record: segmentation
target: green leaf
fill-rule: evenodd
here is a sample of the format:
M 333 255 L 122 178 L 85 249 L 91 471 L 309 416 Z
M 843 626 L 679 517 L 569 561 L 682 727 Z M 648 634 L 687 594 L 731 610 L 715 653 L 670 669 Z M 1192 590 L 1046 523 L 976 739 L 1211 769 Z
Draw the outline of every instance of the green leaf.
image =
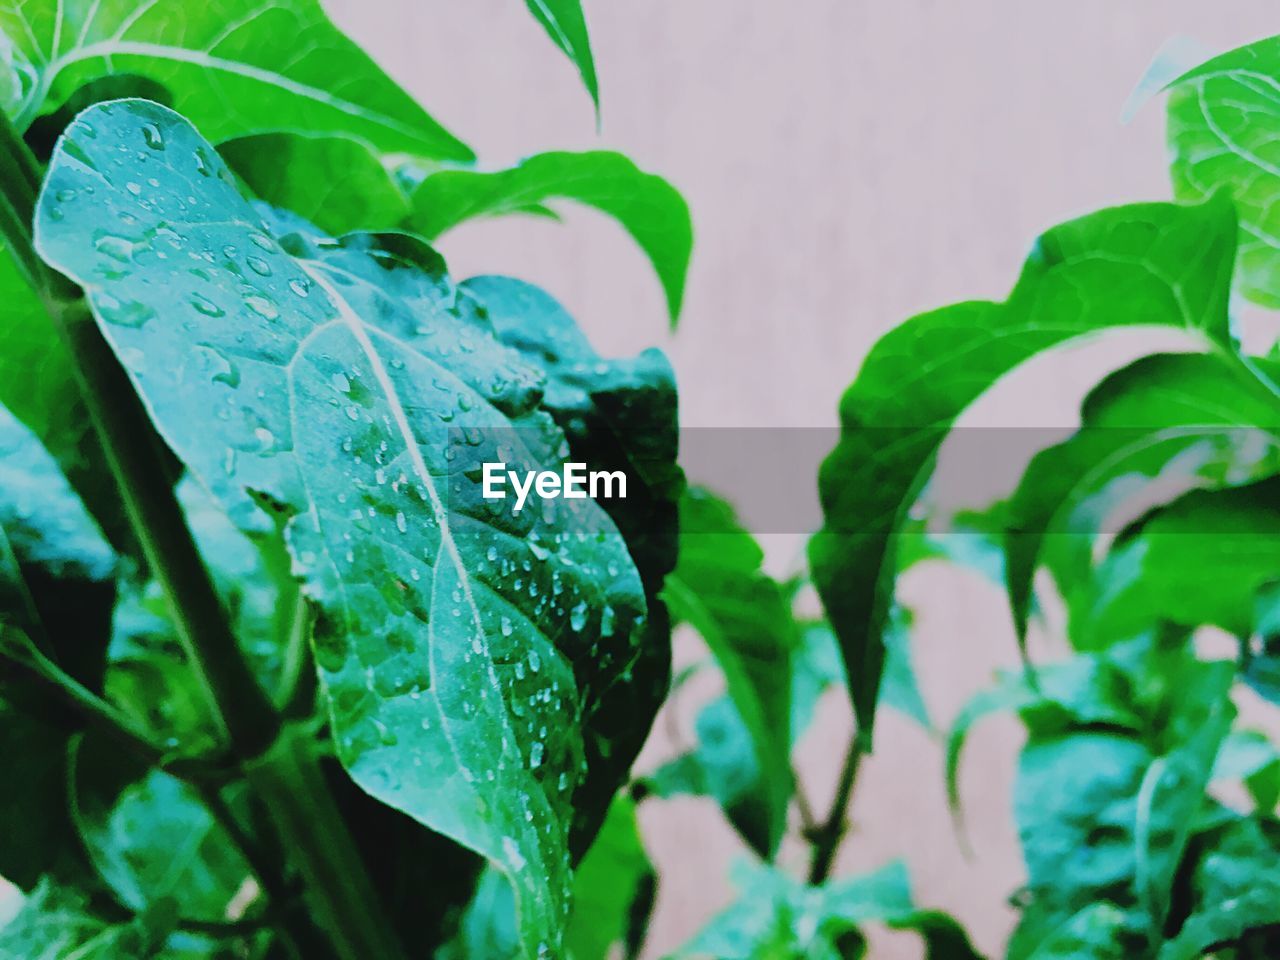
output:
M 1030 900 L 1009 955 L 1029 956 L 1031 947 L 1063 921 L 1091 903 L 1109 901 L 1125 911 L 1123 942 L 1132 945 L 1157 943 L 1171 903 L 1175 876 L 1197 816 L 1206 803 L 1205 790 L 1234 713 L 1228 697 L 1232 678 L 1231 664 L 1199 662 L 1191 651 L 1168 642 L 1142 642 L 1117 651 L 1106 665 L 1128 677 L 1129 689 L 1113 687 L 1113 694 L 1141 717 L 1136 731 L 1109 724 L 1102 715 L 1085 715 L 1049 725 L 1032 718 L 1032 738 L 1021 756 L 1013 806 L 1028 870 Z M 1074 697 L 1087 703 L 1093 695 Z
M 1212 781 L 1241 781 L 1252 797 L 1259 813 L 1271 814 L 1280 802 L 1280 751 L 1263 732 L 1253 730 L 1233 730 L 1224 741 L 1213 770 Z
M 32 433 L 0 407 L 0 644 L 32 642 L 80 681 L 94 689 L 101 687 L 115 588 L 116 557 L 47 452 Z M 67 811 L 66 760 L 68 730 L 74 720 L 48 702 L 48 693 L 23 675 L 12 676 L 0 652 L 0 754 L 6 758 L 8 774 L 0 785 L 0 822 L 24 825 L 9 832 L 0 848 L 0 874 L 28 889 L 45 873 L 76 877 L 84 863 Z
M 604 151 L 537 154 L 506 170 L 490 172 L 402 165 L 393 174 L 380 156 L 365 143 L 346 136 L 304 136 L 282 133 L 239 138 L 219 146 L 221 154 L 256 195 L 270 204 L 292 210 L 335 236 L 353 230 L 407 230 L 433 241 L 452 228 L 470 219 L 515 214 L 531 214 L 560 219 L 545 203 L 568 199 L 597 209 L 618 221 L 636 241 L 652 264 L 664 288 L 673 325 L 680 310 L 693 240 L 690 213 L 681 195 L 662 178 L 642 172 L 622 154 Z
M 1280 859 L 1275 821 L 1260 822 L 1252 819 L 1239 819 L 1212 833 L 1191 872 L 1192 903 L 1190 913 L 1175 937 L 1163 946 L 1158 960 L 1193 960 L 1211 951 L 1215 956 L 1232 944 L 1248 949 L 1241 956 L 1270 956 L 1280 944 L 1277 929 L 1280 925 L 1280 882 L 1276 874 Z
M 1014 799 L 1014 814 L 1028 870 L 1028 886 L 1032 900 L 1011 945 L 1010 955 L 1030 956 L 1033 952 L 1016 952 L 1014 946 L 1034 943 L 1060 921 L 1095 902 L 1111 902 L 1125 911 L 1121 942 L 1134 946 L 1145 942 L 1148 921 L 1138 913 L 1139 901 L 1136 889 L 1135 830 L 1138 794 L 1146 771 L 1155 759 L 1145 745 L 1130 737 L 1100 732 L 1079 732 L 1030 744 L 1021 755 Z
M 480 299 L 499 339 L 548 375 L 542 405 L 566 434 L 572 458 L 585 463 L 589 470 L 622 471 L 631 479 L 627 497 L 602 502 L 626 543 L 644 587 L 649 617 L 632 677 L 607 694 L 587 739 L 589 777 L 602 783 L 600 790 L 589 785 L 578 797 L 572 846 L 575 856 L 586 848 L 611 799 L 615 785 L 627 775 L 670 688 L 671 650 L 669 614 L 659 591 L 677 562 L 680 500 L 686 484 L 678 462 L 679 431 L 675 377 L 667 358 L 657 349 L 647 349 L 635 357 L 601 358 L 563 307 L 542 290 L 512 278 L 485 276 L 466 280 L 460 287 Z
M 160 84 L 169 93 L 171 105 L 197 123 L 212 142 L 253 134 L 281 131 L 350 134 L 385 152 L 401 152 L 426 158 L 466 162 L 474 158 L 470 150 L 436 122 L 370 58 L 330 23 L 317 0 L 234 0 L 218 5 L 189 4 L 181 0 L 159 0 L 142 8 L 128 0 L 67 0 L 56 5 L 45 2 L 6 6 L 0 13 L 0 26 L 11 42 L 12 69 L 21 77 L 24 95 L 15 115 L 20 128 L 62 104 L 81 86 L 104 77 L 125 75 Z
M 1064 443 L 1044 450 L 1032 460 L 1009 506 L 1010 530 L 1005 540 L 1007 579 L 1011 605 L 1020 635 L 1025 635 L 1034 573 L 1047 538 L 1060 554 L 1068 537 L 1079 556 L 1076 565 L 1059 577 L 1069 590 L 1071 578 L 1088 575 L 1089 535 L 1096 534 L 1129 499 L 1146 497 L 1140 503 L 1149 510 L 1151 490 L 1156 489 L 1167 501 L 1192 488 L 1212 489 L 1247 483 L 1280 471 L 1280 411 L 1275 394 L 1247 372 L 1215 355 L 1191 354 L 1148 356 L 1103 380 L 1084 400 L 1081 429 Z M 1263 376 L 1280 374 L 1280 366 L 1258 360 Z
M 664 799 L 682 795 L 709 796 L 716 801 L 733 827 L 760 856 L 769 858 L 776 848 L 777 838 L 768 782 L 763 776 L 752 737 L 740 714 L 729 697 L 719 697 L 704 705 L 694 720 L 696 747 L 661 765 L 644 779 L 645 786 L 656 796 Z
M 1139 634 L 1164 621 L 1187 627 L 1214 625 L 1242 638 L 1251 634 L 1255 601 L 1261 590 L 1274 580 L 1280 565 L 1280 517 L 1274 509 L 1280 485 L 1275 478 L 1253 485 L 1214 491 L 1194 491 L 1160 510 L 1111 551 L 1093 573 L 1092 581 L 1079 586 L 1070 597 L 1072 638 L 1077 645 L 1096 647 Z
M 1144 718 L 1135 712 L 1130 687 L 1113 664 L 1100 657 L 1080 656 L 1064 662 L 1036 668 L 1034 674 L 1010 671 L 1001 673 L 993 687 L 981 691 L 964 704 L 954 721 L 948 737 L 946 757 L 946 785 L 950 807 L 958 819 L 960 812 L 958 774 L 962 751 L 973 726 L 988 715 L 999 712 L 1019 712 L 1027 724 L 1042 734 L 1056 733 L 1071 727 L 1096 727 L 1141 732 L 1145 726 Z
M 77 746 L 72 775 L 77 802 L 73 813 L 90 858 L 120 902 L 137 913 L 161 899 L 171 900 L 182 919 L 218 923 L 249 904 L 233 904 L 250 879 L 250 868 L 227 835 L 189 786 L 160 771 L 141 771 L 124 762 L 107 744 L 90 735 Z
M 1071 917 L 1039 943 L 1028 956 L 1028 960 L 1128 960 L 1133 956 L 1124 945 L 1122 936 L 1126 919 L 1125 913 L 1109 903 L 1101 902 L 1087 906 Z
M 608 960 L 615 945 L 624 945 L 628 956 L 634 955 L 639 945 L 631 927 L 635 905 L 651 892 L 654 884 L 654 869 L 642 844 L 633 802 L 622 795 L 614 800 L 598 836 L 576 871 L 574 885 L 574 907 L 565 936 L 566 955 L 573 960 Z
M 594 104 L 598 121 L 600 108 L 598 82 L 587 27 L 580 0 L 526 0 L 526 6 L 541 25 L 555 44 L 577 68 L 583 83 Z
M 116 960 L 122 957 L 146 957 L 152 955 L 152 941 L 143 924 L 111 925 L 89 912 L 88 905 L 82 895 L 45 881 L 28 899 L 17 916 L 0 930 L 0 956 L 33 960 Z
M 84 286 L 101 327 L 168 444 L 242 529 L 263 534 L 283 522 L 296 574 L 317 611 L 313 640 L 339 759 L 365 791 L 490 859 L 516 887 L 523 949 L 532 957 L 542 943 L 554 954 L 568 905 L 568 832 L 584 754 L 583 739 L 605 694 L 622 686 L 635 659 L 645 606 L 642 583 L 614 525 L 592 500 L 544 502 L 522 512 L 481 497 L 481 462 L 504 462 L 517 471 L 558 467 L 564 436 L 538 407 L 543 378 L 497 340 L 474 299 L 450 284 L 435 253 L 411 237 L 360 235 L 316 243 L 297 233 L 277 240 L 235 190 L 231 175 L 190 125 L 171 111 L 141 100 L 93 107 L 71 126 L 54 156 L 37 217 L 37 246 L 45 257 Z
M 896 929 L 915 930 L 925 942 L 928 960 L 981 960 L 961 928 L 946 915 L 914 907 L 906 867 L 897 861 L 871 874 L 832 881 L 822 887 L 807 887 L 774 867 L 741 867 L 735 880 L 740 890 L 738 901 L 711 921 L 676 957 L 714 957 L 718 960 L 760 960 L 764 958 L 834 958 L 847 956 L 846 948 L 863 945 L 859 929 L 865 923 L 883 923 Z
M 681 504 L 680 556 L 675 572 L 668 578 L 665 595 L 675 620 L 689 623 L 702 636 L 724 673 L 729 696 L 750 735 L 762 781 L 767 826 L 762 854 L 771 856 L 786 829 L 786 811 L 794 788 L 790 764 L 792 661 L 799 639 L 789 600 L 779 585 L 762 571 L 763 551 L 734 515 L 731 506 L 703 489 L 690 490 Z
M 1280 306 L 1280 215 L 1272 201 L 1280 185 L 1280 152 L 1272 135 L 1277 116 L 1275 86 L 1280 76 L 1280 37 L 1273 37 L 1224 53 L 1182 75 L 1172 85 L 1168 106 L 1168 136 L 1174 192 L 1180 199 L 1199 200 L 1225 188 L 1235 199 L 1240 219 L 1239 289 L 1248 298 L 1271 308 Z
M 528 206 L 556 200 L 571 200 L 599 210 L 618 221 L 647 255 L 664 289 L 673 327 L 679 315 L 694 238 L 688 206 L 678 191 L 662 178 L 642 171 L 624 155 L 604 150 L 578 153 L 552 152 L 532 156 L 506 170 L 491 172 L 446 169 L 428 174 L 411 193 L 412 214 L 408 225 L 431 241 L 466 220 L 527 210 Z
M 407 196 L 376 154 L 365 142 L 348 136 L 306 136 L 289 133 L 274 133 L 235 138 L 218 145 L 219 154 L 256 195 L 272 205 L 292 211 L 333 236 L 357 230 L 394 230 L 404 225 L 410 209 Z
M 1229 348 L 1227 305 L 1236 226 L 1232 206 L 1224 200 L 1193 207 L 1158 204 L 1112 208 L 1060 226 L 1041 236 L 1011 296 L 1003 303 L 965 303 L 912 318 L 877 342 L 841 403 L 842 439 L 823 465 L 818 479 L 826 524 L 809 546 L 814 578 L 839 637 L 862 736 L 870 737 L 884 656 L 884 635 L 891 605 L 896 567 L 895 535 L 928 475 L 940 446 L 958 415 L 996 380 L 1032 356 L 1077 337 L 1124 325 L 1160 325 L 1183 329 L 1198 343 Z

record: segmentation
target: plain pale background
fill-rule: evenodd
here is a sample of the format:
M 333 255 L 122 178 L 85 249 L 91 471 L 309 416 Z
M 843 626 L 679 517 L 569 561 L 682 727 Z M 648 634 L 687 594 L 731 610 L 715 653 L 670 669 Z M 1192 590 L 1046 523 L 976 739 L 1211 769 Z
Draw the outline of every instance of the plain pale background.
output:
M 564 226 L 517 219 L 463 227 L 441 243 L 456 275 L 504 271 L 542 284 L 565 303 L 606 354 L 662 345 L 677 369 L 686 426 L 830 426 L 839 394 L 878 335 L 915 312 L 958 300 L 1004 295 L 1036 233 L 1057 222 L 1113 203 L 1168 198 L 1161 102 L 1148 102 L 1124 125 L 1122 107 L 1158 51 L 1177 36 L 1216 52 L 1275 32 L 1274 4 L 1260 0 L 1079 0 L 1075 2 L 900 0 L 586 0 L 603 94 L 603 126 L 599 137 L 577 76 L 529 18 L 520 0 L 335 0 L 334 17 L 492 167 L 544 149 L 619 148 L 681 187 L 693 208 L 697 243 L 680 330 L 669 336 L 659 287 L 621 229 L 596 214 L 571 212 Z M 961 776 L 972 856 L 963 856 L 947 815 L 937 740 L 889 714 L 861 779 L 837 873 L 872 868 L 898 855 L 907 858 L 920 902 L 956 912 L 984 950 L 999 954 L 1014 917 L 1005 900 L 1024 879 L 1008 800 L 1020 734 L 1014 722 L 992 721 L 977 729 Z M 918 617 L 914 643 L 926 700 L 940 725 L 1015 654 L 1003 597 L 973 575 L 923 568 L 901 586 Z M 709 802 L 691 799 L 650 805 L 641 814 L 647 844 L 663 875 L 649 953 L 656 957 L 681 943 L 732 898 L 726 868 L 743 850 Z M 1100 367 L 1139 347 L 1134 343 L 1061 356 L 1016 375 L 972 416 L 983 424 L 1070 424 L 1075 402 Z M 825 805 L 847 740 L 848 712 L 833 699 L 802 746 L 802 773 L 815 803 Z M 654 764 L 687 737 L 701 691 L 679 698 L 660 721 L 642 762 Z M 922 956 L 911 936 L 878 936 L 872 956 L 889 960 Z M 785 566 L 799 544 L 771 543 L 773 563 Z M 783 861 L 802 866 L 804 850 L 788 846 Z M 685 638 L 681 660 L 698 655 Z

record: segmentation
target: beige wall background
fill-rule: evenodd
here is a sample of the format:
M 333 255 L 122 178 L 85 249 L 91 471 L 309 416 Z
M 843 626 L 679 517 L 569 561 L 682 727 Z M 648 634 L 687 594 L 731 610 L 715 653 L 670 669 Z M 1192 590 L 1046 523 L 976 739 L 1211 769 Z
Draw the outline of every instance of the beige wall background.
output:
M 1275 32 L 1274 6 L 1264 0 L 1077 0 L 1073 3 L 916 0 L 586 0 L 603 90 L 603 125 L 599 136 L 576 76 L 515 0 L 328 0 L 335 17 L 440 118 L 476 146 L 485 163 L 498 165 L 547 148 L 617 147 L 681 187 L 694 210 L 697 244 L 680 330 L 669 335 L 658 286 L 625 235 L 602 217 L 574 210 L 564 225 L 512 220 L 466 226 L 442 242 L 456 274 L 506 272 L 538 282 L 561 298 L 606 353 L 630 352 L 655 343 L 667 351 L 678 371 L 686 426 L 830 426 L 838 396 L 879 334 L 914 312 L 956 300 L 1004 295 L 1036 233 L 1053 223 L 1107 204 L 1168 197 L 1161 103 L 1149 102 L 1125 125 L 1122 107 L 1155 55 L 1172 38 L 1185 36 L 1210 53 Z M 903 855 L 911 866 L 919 900 L 957 913 L 982 949 L 998 954 L 1014 919 L 1004 900 L 1024 879 L 1008 799 L 1020 733 L 1013 722 L 989 721 L 972 739 L 961 781 L 973 854 L 964 856 L 947 818 L 938 741 L 890 714 L 861 779 L 837 872 L 867 869 Z M 926 699 L 942 727 L 998 667 L 1014 662 L 1013 640 L 1001 594 L 967 573 L 924 567 L 901 587 L 919 620 L 913 641 Z M 684 800 L 645 807 L 645 840 L 663 876 L 649 949 L 655 957 L 680 944 L 732 898 L 726 869 L 744 851 L 709 802 Z M 1099 367 L 1136 348 L 1131 344 L 1076 350 L 1016 375 L 972 416 L 985 424 L 1070 424 L 1074 403 Z M 801 768 L 813 800 L 826 804 L 849 731 L 848 711 L 832 698 L 802 748 Z M 703 690 L 681 696 L 659 723 L 641 763 L 655 764 L 686 737 Z M 910 936 L 880 935 L 872 956 L 892 960 L 923 955 Z M 797 537 L 770 543 L 772 561 L 782 568 L 797 555 Z M 680 658 L 697 657 L 696 643 L 682 637 Z M 783 862 L 800 865 L 805 851 L 792 845 Z

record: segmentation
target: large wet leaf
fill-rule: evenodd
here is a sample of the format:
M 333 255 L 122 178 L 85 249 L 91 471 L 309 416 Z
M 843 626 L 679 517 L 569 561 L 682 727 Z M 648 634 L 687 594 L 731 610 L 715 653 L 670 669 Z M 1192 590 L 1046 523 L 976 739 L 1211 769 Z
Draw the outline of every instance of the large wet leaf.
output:
M 1068 571 L 1054 570 L 1064 582 L 1088 576 L 1090 538 L 1118 520 L 1113 513 L 1129 502 L 1150 510 L 1154 493 L 1167 502 L 1190 489 L 1220 487 L 1247 483 L 1280 471 L 1280 401 L 1261 378 L 1274 378 L 1280 370 L 1272 361 L 1254 360 L 1256 375 L 1213 354 L 1149 356 L 1107 378 L 1091 392 L 1083 405 L 1080 430 L 1064 443 L 1044 450 L 1032 460 L 1009 506 L 1010 532 L 1006 539 L 1006 573 L 1011 605 L 1020 634 L 1025 631 L 1031 600 L 1032 581 L 1046 537 L 1064 565 L 1066 552 L 1074 555 Z
M 1272 37 L 1219 55 L 1173 81 L 1168 107 L 1168 137 L 1174 193 L 1181 199 L 1200 200 L 1223 188 L 1236 200 L 1240 219 L 1240 256 L 1237 284 L 1246 297 L 1270 307 L 1280 306 L 1280 213 L 1273 201 L 1280 184 L 1280 144 L 1275 135 L 1280 123 L 1280 37 Z
M 107 76 L 129 76 L 161 85 L 174 107 L 193 119 L 213 142 L 250 134 L 286 130 L 316 133 L 349 132 L 382 150 L 444 160 L 469 161 L 472 152 L 441 126 L 328 20 L 317 0 L 228 0 L 218 5 L 162 0 L 140 5 L 132 0 L 36 0 L 0 7 L 0 27 L 10 40 L 10 68 L 22 93 L 9 110 L 21 127 L 65 102 L 79 87 Z
M 105 336 L 143 397 L 162 436 L 243 530 L 267 530 L 282 520 L 297 575 L 317 609 L 314 642 L 340 760 L 364 790 L 489 858 L 514 885 L 524 950 L 555 954 L 569 894 L 567 836 L 585 755 L 580 728 L 590 728 L 603 696 L 631 668 L 644 615 L 643 587 L 616 527 L 592 500 L 539 501 L 516 513 L 512 500 L 482 499 L 480 463 L 501 461 L 517 471 L 557 464 L 566 451 L 561 431 L 538 408 L 542 376 L 497 341 L 474 298 L 450 284 L 435 253 L 411 237 L 365 235 L 316 242 L 296 233 L 278 240 L 237 192 L 213 149 L 176 113 L 143 100 L 92 107 L 70 127 L 54 156 L 37 215 L 37 248 L 85 288 Z
M 841 643 L 861 731 L 870 736 L 884 658 L 884 640 L 894 588 L 896 533 L 929 474 L 939 448 L 957 417 L 998 379 L 1034 355 L 1072 339 L 1118 326 L 1159 325 L 1186 330 L 1193 342 L 1225 349 L 1229 343 L 1227 307 L 1236 228 L 1232 205 L 1221 199 L 1195 208 L 1154 203 L 1109 209 L 1060 226 L 1041 236 L 1014 290 L 1004 303 L 969 302 L 916 316 L 878 341 L 841 401 L 842 439 L 821 467 L 819 486 L 826 522 L 809 547 L 814 578 Z

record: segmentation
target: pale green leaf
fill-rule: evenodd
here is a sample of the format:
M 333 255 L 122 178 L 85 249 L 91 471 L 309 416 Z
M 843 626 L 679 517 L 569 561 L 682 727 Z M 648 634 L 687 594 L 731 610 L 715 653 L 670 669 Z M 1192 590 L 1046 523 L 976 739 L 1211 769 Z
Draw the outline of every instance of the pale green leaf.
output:
M 142 771 L 110 749 L 110 744 L 90 736 L 77 747 L 72 776 L 76 799 L 74 810 L 79 831 L 91 860 L 118 899 L 130 909 L 142 913 L 153 902 L 169 898 L 183 919 L 216 923 L 225 921 L 230 912 L 243 911 L 250 903 L 232 904 L 243 892 L 251 873 L 248 865 L 191 787 L 160 771 Z
M 119 960 L 123 957 L 146 957 L 152 954 L 150 940 L 141 924 L 112 925 L 93 915 L 84 896 L 46 881 L 29 897 L 16 917 L 0 930 L 0 957 L 28 960 Z
M 37 216 L 37 249 L 85 288 L 104 334 L 146 402 L 161 435 L 243 530 L 268 531 L 282 520 L 296 573 L 317 610 L 314 643 L 339 758 L 365 791 L 490 859 L 513 883 L 524 952 L 555 951 L 568 905 L 568 832 L 584 754 L 582 728 L 590 729 L 604 693 L 624 680 L 634 660 L 645 608 L 642 584 L 617 530 L 593 500 L 539 501 L 522 512 L 481 497 L 480 462 L 503 462 L 516 471 L 558 466 L 564 436 L 538 407 L 542 376 L 496 340 L 475 299 L 451 285 L 433 251 L 410 237 L 359 235 L 318 243 L 296 233 L 277 239 L 236 191 L 229 172 L 186 120 L 142 100 L 93 107 L 71 126 L 54 157 Z
M 259 133 L 283 131 L 350 134 L 382 151 L 464 162 L 473 159 L 470 150 L 436 122 L 370 58 L 328 20 L 317 0 L 226 0 L 217 4 L 162 0 L 141 4 L 131 0 L 67 0 L 4 5 L 0 10 L 0 26 L 12 44 L 13 65 L 25 91 L 16 117 L 20 127 L 63 104 L 82 85 L 108 76 L 133 76 L 163 86 L 173 107 L 192 119 L 212 142 Z
M 1239 211 L 1240 241 L 1238 287 L 1247 298 L 1270 307 L 1280 306 L 1280 214 L 1273 200 L 1280 187 L 1280 145 L 1273 134 L 1280 119 L 1280 37 L 1271 37 L 1217 56 L 1179 77 L 1171 86 L 1168 108 L 1168 136 L 1174 192 L 1180 199 L 1201 200 L 1222 189 L 1233 197 Z

